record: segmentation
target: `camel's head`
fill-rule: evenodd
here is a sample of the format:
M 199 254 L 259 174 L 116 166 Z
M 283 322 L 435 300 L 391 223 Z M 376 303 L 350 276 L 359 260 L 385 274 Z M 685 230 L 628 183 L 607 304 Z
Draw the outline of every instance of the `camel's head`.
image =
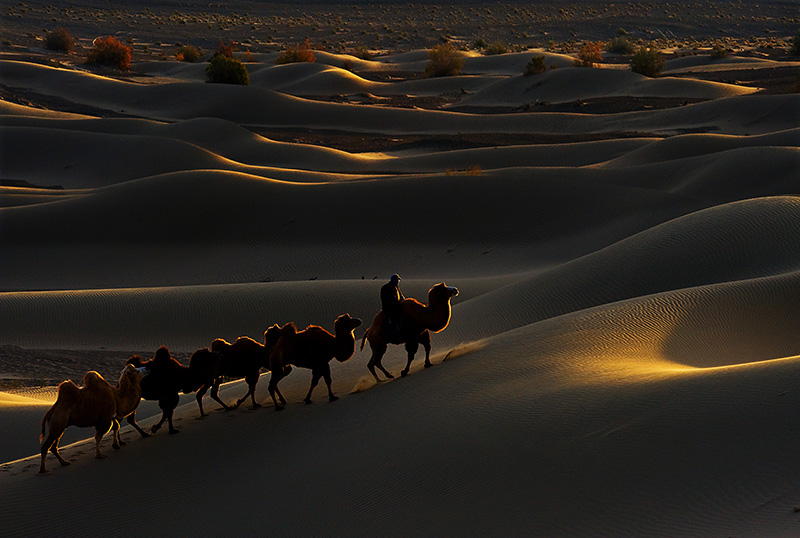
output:
M 281 335 L 281 328 L 278 324 L 274 324 L 265 331 L 264 336 L 265 348 L 271 348 L 277 342 Z
M 457 296 L 459 292 L 457 288 L 448 286 L 443 282 L 437 284 L 429 290 L 428 299 L 429 297 L 429 304 L 440 302 L 449 301 L 453 297 Z
M 334 325 L 336 333 L 350 333 L 356 328 L 362 325 L 362 320 L 359 318 L 352 318 L 347 312 L 346 314 L 340 315 L 335 321 Z
M 148 370 L 144 367 L 137 367 L 133 364 L 128 363 L 123 369 L 121 373 L 119 381 L 119 385 L 121 386 L 125 380 L 135 384 L 139 384 L 144 376 L 145 376 Z

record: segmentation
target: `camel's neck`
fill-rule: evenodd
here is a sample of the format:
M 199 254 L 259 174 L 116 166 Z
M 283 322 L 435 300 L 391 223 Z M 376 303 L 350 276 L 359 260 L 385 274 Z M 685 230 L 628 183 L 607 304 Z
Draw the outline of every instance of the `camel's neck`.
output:
M 125 379 L 120 381 L 119 386 L 116 390 L 119 399 L 134 401 L 137 401 L 141 399 L 141 387 L 139 383 L 134 383 L 127 379 Z
M 355 350 L 355 340 L 354 333 L 352 330 L 348 332 L 343 331 L 341 332 L 336 332 L 335 337 L 336 347 L 334 356 L 338 362 L 343 362 L 351 358 Z
M 424 311 L 423 323 L 426 329 L 436 332 L 443 330 L 449 323 L 451 315 L 451 309 L 449 300 L 442 303 L 432 303 L 425 308 Z

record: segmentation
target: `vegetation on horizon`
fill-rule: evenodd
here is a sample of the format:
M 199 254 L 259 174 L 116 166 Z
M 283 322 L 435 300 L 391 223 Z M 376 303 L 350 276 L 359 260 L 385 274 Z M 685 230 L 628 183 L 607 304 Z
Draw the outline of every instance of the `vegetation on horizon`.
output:
M 90 51 L 87 57 L 87 63 L 114 67 L 121 70 L 129 70 L 131 61 L 131 49 L 116 38 L 112 36 L 96 38 L 93 43 L 93 47 Z
M 523 75 L 529 76 L 541 73 L 547 70 L 545 56 L 541 55 L 533 56 L 527 65 Z
M 460 74 L 463 64 L 463 59 L 460 52 L 454 44 L 447 42 L 433 47 L 428 51 L 429 62 L 425 70 L 425 75 L 431 77 L 454 76 Z
M 636 51 L 631 59 L 630 63 L 632 71 L 650 77 L 656 77 L 662 71 L 665 66 L 665 60 L 656 46 L 643 46 Z
M 800 28 L 792 39 L 792 43 L 789 50 L 790 54 L 795 56 L 800 55 Z
M 578 57 L 575 61 L 575 67 L 587 67 L 592 68 L 602 60 L 602 53 L 603 43 L 598 41 L 598 42 L 585 42 L 578 53 Z
M 303 62 L 314 63 L 316 60 L 314 53 L 311 47 L 311 43 L 309 38 L 306 38 L 303 43 L 298 43 L 295 47 L 289 46 L 279 55 L 275 62 L 277 64 L 299 63 Z
M 230 84 L 249 85 L 249 75 L 247 70 L 243 63 L 239 60 L 222 54 L 217 54 L 211 60 L 206 68 L 207 80 L 212 83 L 223 83 Z
M 65 27 L 59 27 L 52 31 L 48 31 L 45 36 L 45 47 L 49 50 L 71 53 L 74 49 L 74 40 L 70 32 Z
M 193 63 L 197 62 L 202 54 L 202 50 L 200 50 L 193 46 L 189 45 L 185 45 L 179 47 L 176 51 L 175 55 L 178 61 Z

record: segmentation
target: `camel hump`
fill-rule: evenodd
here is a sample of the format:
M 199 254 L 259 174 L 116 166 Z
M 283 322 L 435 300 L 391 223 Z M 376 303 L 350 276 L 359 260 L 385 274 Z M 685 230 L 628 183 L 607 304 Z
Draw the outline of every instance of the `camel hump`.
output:
M 297 328 L 294 322 L 287 322 L 289 323 L 285 324 L 281 330 L 281 337 L 283 337 L 289 335 L 293 335 L 297 333 Z
M 84 387 L 92 389 L 104 388 L 111 385 L 96 371 L 89 371 L 84 374 L 83 379 L 83 383 Z
M 231 346 L 231 344 L 225 340 L 221 338 L 216 338 L 211 344 L 211 350 L 217 352 L 223 351 Z
M 243 346 L 253 346 L 254 344 L 261 345 L 253 339 L 249 337 L 245 336 L 241 336 L 239 337 L 238 337 L 234 345 Z
M 80 388 L 71 380 L 66 380 L 61 382 L 58 386 L 57 395 L 57 400 L 71 400 L 79 394 Z

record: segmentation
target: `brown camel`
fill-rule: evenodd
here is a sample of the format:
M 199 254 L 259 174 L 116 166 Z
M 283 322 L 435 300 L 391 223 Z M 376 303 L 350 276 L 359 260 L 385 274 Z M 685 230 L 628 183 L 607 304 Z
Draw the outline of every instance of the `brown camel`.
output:
M 408 354 L 408 360 L 405 369 L 401 371 L 401 376 L 407 375 L 420 343 L 422 344 L 426 352 L 425 367 L 430 367 L 430 331 L 439 332 L 448 326 L 451 314 L 450 299 L 458 294 L 458 288 L 446 286 L 443 281 L 429 289 L 427 306 L 412 298 L 406 298 L 400 302 L 401 321 L 399 334 L 388 335 L 385 327 L 383 311 L 379 311 L 374 318 L 372 326 L 366 331 L 362 339 L 361 350 L 369 339 L 372 355 L 368 363 L 368 368 L 378 383 L 382 381 L 376 373 L 375 367 L 381 370 L 388 379 L 394 377 L 380 364 L 389 344 L 404 344 Z
M 141 400 L 141 381 L 146 373 L 146 368 L 137 368 L 132 365 L 126 365 L 120 378 L 117 387 L 114 387 L 115 400 L 116 408 L 115 419 L 118 423 L 124 418 L 133 416 Z M 113 448 L 117 449 L 127 444 L 121 440 L 119 428 L 114 430 L 114 439 Z M 128 421 L 139 433 L 143 437 L 149 437 L 148 433 L 141 429 L 134 419 Z M 130 371 L 131 367 L 136 372 L 136 376 Z
M 355 339 L 353 331 L 363 323 L 361 319 L 353 318 L 348 314 L 343 314 L 335 320 L 335 336 L 321 327 L 313 325 L 298 333 L 294 323 L 288 323 L 281 329 L 281 337 L 272 349 L 270 360 L 272 374 L 269 385 L 269 391 L 277 410 L 283 410 L 286 401 L 277 387 L 279 381 L 288 374 L 287 368 L 293 365 L 312 370 L 312 381 L 304 402 L 312 404 L 311 395 L 320 378 L 324 378 L 328 388 L 329 402 L 339 399 L 333 394 L 331 387 L 331 378 L 329 361 L 335 358 L 341 363 L 353 356 L 355 348 Z M 278 404 L 275 396 L 276 392 L 282 405 Z
M 127 365 L 122 373 L 118 389 L 109 384 L 98 372 L 90 371 L 83 376 L 83 387 L 78 386 L 69 379 L 59 384 L 57 400 L 44 416 L 42 421 L 40 438 L 41 446 L 41 457 L 40 474 L 48 473 L 45 463 L 48 450 L 54 454 L 62 466 L 70 465 L 61 455 L 58 450 L 59 440 L 68 426 L 95 427 L 96 458 L 101 459 L 106 457 L 100 449 L 101 439 L 110 429 L 114 428 L 114 448 L 118 448 L 117 439 L 119 424 L 115 416 L 117 412 L 117 400 L 127 402 L 138 394 L 142 373 L 131 365 Z M 45 428 L 49 434 L 45 439 Z
M 127 362 L 137 367 L 146 367 L 148 374 L 141 380 L 141 397 L 146 400 L 157 400 L 162 413 L 162 419 L 150 429 L 154 435 L 167 420 L 170 434 L 180 433 L 173 425 L 173 413 L 179 402 L 181 391 L 187 394 L 195 391 L 201 385 L 189 369 L 171 356 L 169 349 L 165 346 L 160 346 L 151 360 L 145 360 L 137 355 L 130 357 Z M 133 425 L 135 421 L 135 411 L 128 416 L 128 422 Z
M 244 378 L 248 386 L 248 392 L 236 402 L 233 408 L 237 408 L 250 397 L 253 409 L 261 407 L 255 400 L 255 390 L 262 368 L 270 369 L 270 351 L 280 337 L 281 329 L 278 325 L 274 325 L 264 332 L 265 343 L 261 344 L 248 337 L 239 337 L 232 345 L 222 339 L 217 339 L 212 342 L 211 349 L 217 356 L 218 360 L 208 363 L 201 375 L 204 384 L 198 389 L 197 400 L 200 407 L 201 416 L 205 416 L 202 405 L 202 398 L 206 391 L 211 387 L 211 397 L 227 410 L 232 408 L 222 401 L 217 394 L 223 377 L 236 378 Z M 194 362 L 190 362 L 190 368 L 199 370 L 199 363 L 196 369 Z

